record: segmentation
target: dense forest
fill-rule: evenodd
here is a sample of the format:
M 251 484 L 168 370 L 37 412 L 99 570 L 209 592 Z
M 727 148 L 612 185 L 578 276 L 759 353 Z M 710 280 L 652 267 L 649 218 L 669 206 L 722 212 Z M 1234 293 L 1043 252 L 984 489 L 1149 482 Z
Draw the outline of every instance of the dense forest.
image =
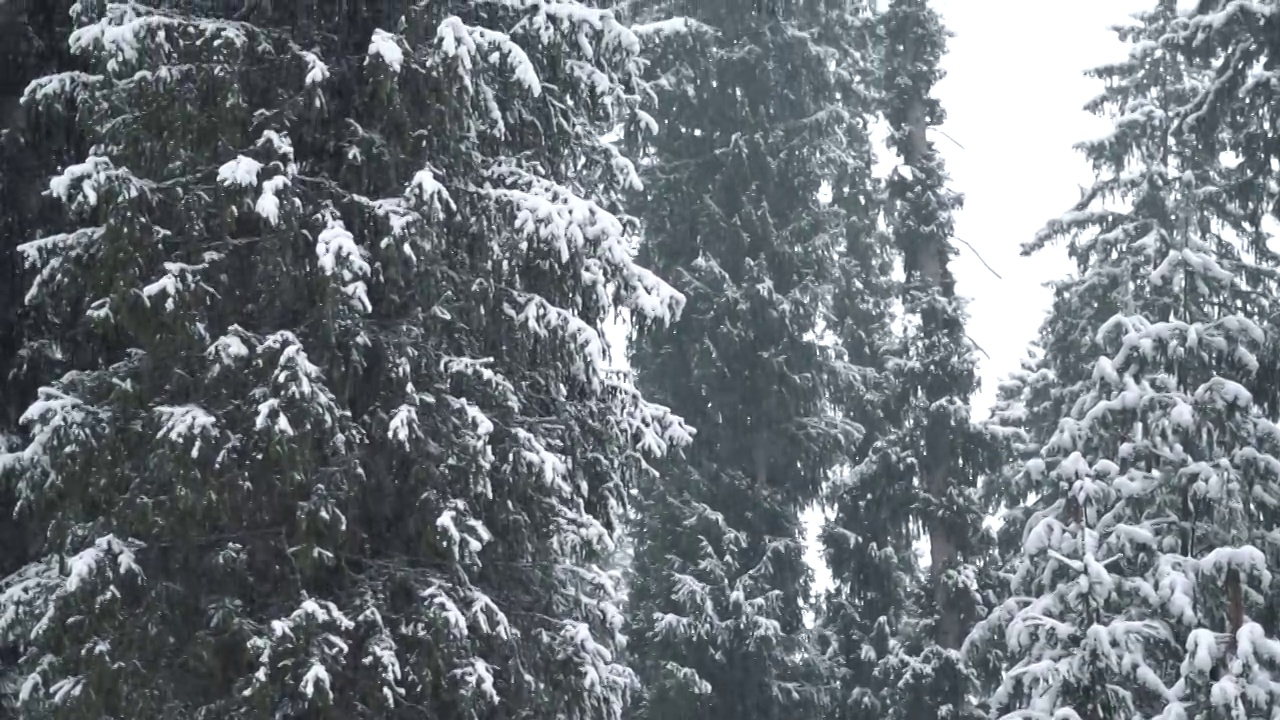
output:
M 1269 243 L 1280 229 L 1280 0 L 1159 0 L 1115 30 L 1125 59 L 1090 71 L 1101 92 L 1086 108 L 1112 127 L 1075 148 L 1094 173 L 1078 202 L 1022 243 L 1024 254 L 1065 247 L 1068 257 L 1024 366 L 1001 383 L 993 410 L 974 412 L 980 351 L 966 333 L 965 289 L 954 278 L 955 216 L 963 207 L 936 142 L 946 113 L 935 94 L 949 33 L 928 0 L 0 0 L 0 717 L 27 720 L 980 720 L 1277 720 L 1280 712 L 1280 257 Z M 828 587 L 815 587 L 804 518 L 817 511 Z

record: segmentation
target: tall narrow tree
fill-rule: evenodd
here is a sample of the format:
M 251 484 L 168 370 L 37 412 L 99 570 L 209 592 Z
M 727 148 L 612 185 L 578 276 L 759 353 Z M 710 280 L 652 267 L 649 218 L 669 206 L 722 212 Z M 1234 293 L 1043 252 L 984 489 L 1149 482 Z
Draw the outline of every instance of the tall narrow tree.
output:
M 879 686 L 889 701 L 884 711 L 890 717 L 959 717 L 969 712 L 972 677 L 958 650 L 980 606 L 974 561 L 982 551 L 982 517 L 976 497 L 977 476 L 989 461 L 989 437 L 970 418 L 970 396 L 976 385 L 974 348 L 964 331 L 965 313 L 949 263 L 953 253 L 954 214 L 962 198 L 950 190 L 943 160 L 929 134 L 946 116 L 932 89 L 942 75 L 940 64 L 947 34 L 937 13 L 923 0 L 892 0 L 880 18 L 884 51 L 883 113 L 891 131 L 890 146 L 900 161 L 888 180 L 886 212 L 889 238 L 901 259 L 905 277 L 902 296 L 905 329 L 890 367 L 894 421 L 879 444 L 879 464 L 894 469 L 882 480 L 899 485 L 911 502 L 909 513 L 897 522 L 923 528 L 930 548 L 927 585 L 916 601 L 920 617 L 917 627 L 904 627 L 899 647 L 879 663 Z
M 830 696 L 825 657 L 813 649 L 803 620 L 812 574 L 804 562 L 802 512 L 815 502 L 834 469 L 855 451 L 866 432 L 858 423 L 866 391 L 866 338 L 860 346 L 854 319 L 875 312 L 886 261 L 871 239 L 870 149 L 866 139 L 865 62 L 861 11 L 846 1 L 719 0 L 694 4 L 690 32 L 671 38 L 654 51 L 662 114 L 644 208 L 646 242 L 640 254 L 689 299 L 676 333 L 641 344 L 634 357 L 642 389 L 686 418 L 698 433 L 680 462 L 664 463 L 644 489 L 637 535 L 632 602 L 632 641 L 646 690 L 636 714 L 654 720 L 752 717 L 778 719 L 819 714 Z M 653 3 L 651 11 L 661 17 L 680 3 Z

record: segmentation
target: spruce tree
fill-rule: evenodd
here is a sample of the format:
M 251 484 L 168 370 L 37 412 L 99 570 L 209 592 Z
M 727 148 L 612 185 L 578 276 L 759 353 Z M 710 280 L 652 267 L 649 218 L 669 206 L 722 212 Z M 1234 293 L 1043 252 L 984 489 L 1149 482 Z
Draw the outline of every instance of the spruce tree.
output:
M 817 500 L 836 467 L 849 459 L 865 436 L 868 363 L 875 328 L 861 321 L 882 313 L 886 258 L 871 236 L 870 150 L 865 133 L 867 112 L 861 10 L 846 2 L 716 0 L 684 6 L 692 15 L 655 46 L 653 63 L 662 110 L 643 212 L 646 233 L 640 256 L 680 289 L 688 301 L 675 333 L 640 344 L 633 359 L 643 391 L 683 416 L 698 432 L 681 460 L 658 465 L 659 474 L 643 485 L 636 530 L 631 643 L 645 688 L 635 715 L 653 720 L 749 717 L 774 720 L 821 714 L 833 697 L 828 657 L 816 648 L 804 621 L 812 574 L 804 562 L 802 512 Z M 679 4 L 654 2 L 647 10 L 660 19 Z
M 627 489 L 649 459 L 688 439 L 682 423 L 606 368 L 605 321 L 623 307 L 640 329 L 674 319 L 684 299 L 627 254 L 636 225 L 621 212 L 620 196 L 638 186 L 636 170 L 604 133 L 613 126 L 642 124 L 639 40 L 609 13 L 574 2 L 294 3 L 152 2 L 81 2 L 68 43 L 88 69 L 50 74 L 29 85 L 23 100 L 49 118 L 69 106 L 87 147 L 44 184 L 63 210 L 59 225 L 20 247 L 33 272 L 25 292 L 30 308 L 51 320 L 25 341 L 59 359 L 24 415 L 26 441 L 0 458 L 24 511 L 42 531 L 40 556 L 0 585 L 0 637 L 24 643 L 15 698 L 21 718 L 322 718 L 474 717 L 617 718 L 635 679 L 619 659 L 621 618 L 616 574 L 605 568 Z
M 1049 224 L 1029 249 L 1066 237 L 1078 274 L 1057 284 L 1054 307 L 1043 332 L 1044 364 L 1056 384 L 1048 405 L 1064 412 L 1048 437 L 1043 411 L 1027 432 L 1045 438 L 1039 456 L 1025 463 L 1018 486 L 1039 495 L 1024 517 L 1022 557 L 1014 561 L 1013 596 L 971 640 L 1002 639 L 1007 648 L 1004 681 L 991 700 L 997 714 L 1021 711 L 1100 720 L 1135 717 L 1268 717 L 1276 711 L 1277 688 L 1270 679 L 1280 648 L 1250 616 L 1272 590 L 1266 555 L 1280 473 L 1280 438 L 1253 399 L 1267 337 L 1257 320 L 1274 314 L 1263 290 L 1273 286 L 1274 274 L 1249 251 L 1241 216 L 1223 201 L 1218 150 L 1174 132 L 1173 114 L 1203 87 L 1204 73 L 1177 53 L 1179 20 L 1174 1 L 1164 1 L 1117 32 L 1132 47 L 1127 60 L 1094 71 L 1107 88 L 1089 109 L 1114 121 L 1113 133 L 1081 145 L 1098 178 L 1071 213 Z
M 1273 0 L 1248 3 L 1203 0 L 1194 4 L 1173 29 L 1171 51 L 1179 52 L 1185 63 L 1203 68 L 1205 78 L 1181 105 L 1171 110 L 1175 132 L 1209 152 L 1225 152 L 1226 165 L 1215 172 L 1219 211 L 1235 215 L 1240 242 L 1269 266 L 1280 265 L 1275 238 L 1280 238 L 1280 79 L 1280 5 Z M 1279 407 L 1280 347 L 1272 343 L 1261 355 L 1255 401 L 1274 414 Z M 1270 602 L 1267 621 L 1273 633 L 1280 631 L 1280 602 Z M 1275 326 L 1270 319 L 1264 319 L 1269 328 Z
M 969 625 L 981 609 L 978 560 L 987 553 L 976 489 L 977 476 L 992 460 L 995 448 L 987 432 L 971 421 L 969 397 L 976 387 L 974 347 L 964 332 L 965 312 L 949 266 L 955 213 L 963 199 L 949 189 L 944 163 L 928 132 L 944 121 L 944 112 L 932 89 L 942 75 L 939 64 L 945 49 L 946 32 L 937 13 L 923 0 L 890 1 L 879 21 L 882 56 L 882 112 L 891 132 L 890 149 L 899 159 L 885 190 L 887 236 L 906 273 L 901 289 L 903 327 L 886 367 L 889 376 L 884 431 L 858 473 L 861 488 L 877 486 L 878 503 L 846 500 L 844 504 L 864 503 L 863 516 L 877 516 L 892 529 L 882 554 L 904 558 L 898 581 L 885 587 L 881 607 L 906 609 L 906 616 L 864 619 L 895 626 L 893 641 L 878 660 L 868 693 L 880 697 L 879 717 L 923 718 L 968 716 L 974 678 L 959 651 Z M 931 548 L 927 572 L 902 547 L 904 539 L 914 540 L 922 530 Z M 858 585 L 860 568 L 852 565 L 836 574 L 851 587 Z M 859 532 L 857 519 L 851 514 L 840 527 L 847 532 Z
M 1235 156 L 1235 162 L 1221 177 L 1224 201 L 1252 223 L 1254 232 L 1245 236 L 1262 251 L 1268 235 L 1280 235 L 1280 79 L 1280 3 L 1270 0 L 1238 4 L 1224 0 L 1199 0 L 1174 30 L 1177 48 L 1187 62 L 1206 65 L 1213 79 L 1200 85 L 1190 99 L 1174 112 L 1176 129 L 1198 139 L 1206 147 L 1221 147 Z

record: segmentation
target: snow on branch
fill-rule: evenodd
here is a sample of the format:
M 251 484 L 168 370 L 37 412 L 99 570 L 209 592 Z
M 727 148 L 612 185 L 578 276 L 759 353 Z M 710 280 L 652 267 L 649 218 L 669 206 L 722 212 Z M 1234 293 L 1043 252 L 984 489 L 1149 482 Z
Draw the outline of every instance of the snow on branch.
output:
M 59 281 L 65 281 L 64 272 L 75 272 L 70 262 L 84 258 L 92 252 L 101 241 L 106 230 L 104 226 L 82 228 L 72 232 L 45 236 L 19 245 L 16 250 L 23 256 L 28 267 L 39 266 L 40 270 L 31 285 L 24 299 L 27 304 L 33 303 Z
M 218 182 L 223 185 L 229 187 L 235 186 L 249 188 L 257 186 L 259 174 L 262 168 L 262 163 L 252 158 L 241 155 L 236 158 L 223 164 L 218 170 Z
M 165 59 L 172 57 L 183 42 L 172 35 L 181 31 L 198 42 L 205 42 L 214 47 L 229 46 L 240 48 L 247 45 L 254 26 L 239 22 L 165 13 L 135 2 L 108 3 L 103 14 L 97 21 L 77 29 L 70 35 L 69 44 L 73 53 L 107 57 L 107 71 L 110 75 L 125 72 L 138 64 L 144 55 L 154 53 Z
M 598 291 L 604 292 L 615 283 L 623 306 L 648 320 L 668 324 L 678 319 L 685 302 L 684 296 L 650 271 L 634 263 L 630 251 L 631 237 L 620 219 L 594 202 L 553 181 L 532 174 L 506 163 L 493 166 L 486 175 L 500 187 L 487 186 L 478 190 L 480 194 L 510 205 L 516 210 L 515 229 L 526 237 L 543 241 L 561 262 L 569 262 L 570 255 L 585 251 L 593 262 L 585 275 Z
M 632 438 L 637 449 L 653 458 L 662 457 L 672 450 L 687 446 L 692 443 L 696 430 L 687 425 L 681 417 L 672 412 L 670 408 L 647 401 L 633 385 L 624 381 L 606 378 L 605 383 L 619 398 L 623 410 L 620 420 L 620 436 Z
M 536 98 L 542 94 L 542 84 L 533 65 L 525 51 L 511 39 L 510 35 L 485 28 L 468 25 L 455 15 L 445 19 L 438 28 L 436 37 L 439 49 L 443 56 L 455 62 L 460 79 L 468 90 L 474 90 L 472 74 L 478 60 L 505 57 L 508 64 L 512 69 L 514 80 Z
M 162 425 L 156 436 L 159 440 L 164 440 L 181 445 L 192 439 L 191 457 L 197 459 L 205 437 L 217 437 L 217 419 L 207 411 L 195 405 L 169 406 L 165 405 L 154 408 L 153 413 L 160 418 Z
M 86 73 L 82 71 L 68 71 L 45 76 L 32 80 L 25 89 L 22 98 L 22 104 L 28 105 L 74 97 L 100 83 L 104 80 L 103 76 Z
M 31 482 L 35 479 L 24 476 L 18 483 L 20 503 L 31 499 L 35 487 L 46 488 L 57 483 L 58 474 L 56 461 L 64 449 L 91 442 L 101 418 L 98 410 L 88 405 L 82 400 L 54 387 L 41 387 L 38 392 L 38 399 L 29 406 L 20 418 L 20 422 L 28 427 L 30 439 L 26 447 L 14 452 L 0 453 L 0 473 L 18 469 L 42 471 L 47 475 L 43 482 Z
M 394 73 L 398 74 L 401 70 L 404 60 L 404 53 L 401 47 L 399 38 L 395 35 L 380 29 L 375 29 L 368 48 L 366 64 L 372 61 L 376 58 Z
M 719 31 L 714 27 L 690 17 L 674 17 L 652 22 L 632 25 L 630 29 L 633 34 L 642 40 L 649 41 L 656 41 L 678 36 L 699 34 L 718 35 Z
M 321 272 L 325 275 L 338 278 L 341 292 L 348 297 L 350 303 L 358 310 L 366 313 L 371 312 L 372 307 L 368 297 L 365 279 L 370 277 L 372 270 L 366 258 L 367 252 L 355 242 L 354 238 L 340 219 L 334 215 L 327 218 L 327 226 L 317 237 L 315 250 Z
M 598 42 L 601 49 L 617 49 L 632 56 L 640 51 L 639 39 L 631 29 L 619 23 L 611 10 L 591 7 L 578 2 L 534 0 L 480 0 L 486 3 L 507 7 L 528 13 L 511 30 L 512 34 L 526 33 L 537 38 L 544 44 L 550 43 L 557 34 L 576 30 L 575 36 L 581 52 L 589 58 L 594 56 L 589 33 L 598 34 Z
M 199 279 L 199 272 L 208 269 L 210 263 L 221 257 L 215 253 L 207 253 L 204 263 L 194 265 L 180 262 L 164 262 L 165 273 L 160 278 L 144 286 L 141 291 L 144 302 L 149 306 L 153 297 L 163 294 L 166 298 L 164 307 L 166 311 L 173 312 L 176 308 L 176 301 L 182 294 L 191 292 L 197 289 L 203 289 L 213 294 L 213 290 Z
M 152 182 L 136 177 L 128 168 L 116 168 L 110 159 L 99 155 L 92 155 L 83 162 L 70 165 L 59 175 L 52 178 L 49 183 L 49 194 L 75 210 L 88 211 L 98 206 L 105 191 L 114 190 L 119 196 L 128 199 L 148 194 L 154 186 Z

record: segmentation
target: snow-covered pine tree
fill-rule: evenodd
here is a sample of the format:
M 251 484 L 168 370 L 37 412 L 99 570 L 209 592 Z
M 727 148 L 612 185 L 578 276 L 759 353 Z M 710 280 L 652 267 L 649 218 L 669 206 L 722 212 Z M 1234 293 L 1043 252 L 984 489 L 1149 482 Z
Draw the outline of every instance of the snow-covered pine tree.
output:
M 1205 64 L 1214 79 L 1201 85 L 1191 101 L 1174 111 L 1176 130 L 1196 138 L 1208 153 L 1225 150 L 1228 163 L 1216 176 L 1222 206 L 1240 219 L 1239 237 L 1269 266 L 1280 264 L 1274 242 L 1280 235 L 1280 24 L 1280 3 L 1270 0 L 1253 3 L 1232 3 L 1204 0 L 1195 4 L 1185 21 L 1176 28 L 1185 60 Z M 1260 355 L 1260 368 L 1251 387 L 1255 404 L 1265 409 L 1273 420 L 1280 405 L 1280 344 L 1271 341 Z M 1271 591 L 1265 595 L 1266 607 L 1257 617 L 1269 635 L 1280 635 L 1280 595 Z M 1271 338 L 1280 332 L 1274 316 L 1262 319 Z M 1264 547 L 1271 569 L 1280 564 L 1280 555 L 1271 547 Z
M 1060 414 L 1051 412 L 1055 406 L 1055 376 L 1034 347 L 1019 368 L 1000 382 L 990 414 L 983 427 L 994 446 L 994 467 L 989 467 L 980 484 L 980 496 L 983 510 L 997 522 L 985 555 L 978 563 L 977 587 L 982 607 L 989 612 L 1005 603 L 1010 594 L 1010 576 L 1005 572 L 1006 558 L 1020 554 L 1022 546 L 1022 530 L 1026 522 L 1028 498 L 1035 498 L 1036 488 L 1021 471 L 1026 462 L 1038 457 L 1043 443 L 1050 436 Z M 960 649 L 978 684 L 973 693 L 979 699 L 989 697 L 1002 682 L 1005 666 L 1004 637 L 998 624 L 983 623 L 982 630 L 995 630 L 993 634 L 971 631 Z
M 1037 457 L 1064 413 L 1061 409 L 1066 394 L 1060 391 L 1058 375 L 1046 360 L 1043 350 L 1037 344 L 1023 361 L 1020 368 L 1000 382 L 986 427 L 988 433 L 1002 443 L 1004 457 L 1000 468 L 985 477 L 982 486 L 982 497 L 987 513 L 1001 513 L 1001 529 L 997 536 L 997 544 L 1002 555 L 1021 552 L 1021 533 L 1028 512 L 1027 499 L 1039 490 L 1036 486 L 1025 484 L 1026 477 L 1021 471 L 1026 462 Z
M 28 82 L 52 71 L 71 69 L 76 65 L 65 44 L 71 0 L 41 3 L 0 0 L 0 453 L 16 449 L 23 441 L 19 420 L 34 393 L 39 376 L 47 370 L 53 358 L 26 345 L 25 338 L 37 332 L 41 317 L 22 303 L 28 276 L 16 246 L 36 234 L 36 229 L 49 221 L 55 205 L 40 195 L 43 182 L 72 153 L 76 139 L 71 118 L 43 118 L 39 124 L 28 124 L 29 114 L 20 102 Z M 12 485 L 0 481 L 0 579 L 31 561 L 35 531 L 27 518 L 15 515 L 16 498 Z M 10 686 L 20 650 L 17 644 L 0 637 L 0 686 Z M 10 693 L 0 688 L 0 715 L 8 708 L 4 699 Z
M 973 679 L 959 652 L 968 625 L 981 608 L 975 562 L 985 551 L 976 485 L 979 472 L 992 461 L 994 445 L 985 431 L 970 421 L 969 397 L 976 386 L 974 348 L 964 332 L 965 313 L 948 264 L 952 254 L 953 214 L 962 199 L 947 188 L 948 179 L 942 158 L 928 134 L 945 116 L 932 91 L 941 74 L 939 65 L 947 36 L 940 19 L 925 0 L 893 0 L 879 19 L 883 52 L 883 113 L 891 132 L 890 147 L 900 160 L 887 185 L 885 212 L 889 238 L 906 271 L 902 293 L 904 329 L 889 365 L 890 384 L 887 427 L 859 473 L 862 485 L 885 484 L 894 489 L 877 492 L 891 501 L 867 509 L 895 528 L 924 531 L 930 546 L 928 576 L 906 577 L 918 619 L 900 627 L 895 647 L 878 662 L 875 684 L 884 704 L 878 717 L 962 717 L 969 713 Z M 844 582 L 857 583 L 857 576 L 849 569 Z
M 88 71 L 51 74 L 29 85 L 25 100 L 48 114 L 71 104 L 91 148 L 46 183 L 66 212 L 60 231 L 33 238 L 21 248 L 33 270 L 27 302 L 55 321 L 27 342 L 59 351 L 62 364 L 26 411 L 27 442 L 0 460 L 26 511 L 44 531 L 42 557 L 0 585 L 0 634 L 26 642 L 16 700 L 22 718 L 360 718 L 439 717 L 618 718 L 635 678 L 618 660 L 621 627 L 615 576 L 603 568 L 627 486 L 648 458 L 688 438 L 681 422 L 605 369 L 604 322 L 620 306 L 642 327 L 672 320 L 682 296 L 628 257 L 634 223 L 620 213 L 619 196 L 639 185 L 636 171 L 601 130 L 640 120 L 639 40 L 608 13 L 574 2 L 307 3 L 105 2 L 80 2 L 69 47 L 88 62 Z
M 682 461 L 666 463 L 644 489 L 636 530 L 631 643 L 645 688 L 636 716 L 654 720 L 812 717 L 822 713 L 832 695 L 827 656 L 814 648 L 804 621 L 811 574 L 804 561 L 802 512 L 816 501 L 835 468 L 848 460 L 865 434 L 867 357 L 874 352 L 874 327 L 862 319 L 882 313 L 887 257 L 873 241 L 870 147 L 866 137 L 864 18 L 856 3 L 716 0 L 687 5 L 692 18 L 648 27 L 685 28 L 655 44 L 654 61 L 662 113 L 643 215 L 646 233 L 641 256 L 689 298 L 676 333 L 640 345 L 633 359 L 644 392 L 684 416 L 698 433 Z M 681 3 L 646 3 L 653 17 L 666 16 Z
M 1175 28 L 1178 46 L 1186 62 L 1205 66 L 1213 81 L 1203 83 L 1186 103 L 1173 111 L 1176 132 L 1193 136 L 1206 151 L 1226 150 L 1227 164 L 1215 178 L 1221 192 L 1217 202 L 1240 218 L 1240 236 L 1272 266 L 1280 264 L 1273 239 L 1280 238 L 1280 3 L 1270 0 L 1249 3 L 1203 0 L 1196 3 L 1184 21 Z M 1260 357 L 1259 386 L 1254 399 L 1274 414 L 1280 406 L 1280 346 L 1274 345 Z M 1280 601 L 1276 601 L 1270 611 L 1272 630 L 1280 630 Z
M 1117 31 L 1132 46 L 1128 60 L 1093 71 L 1107 87 L 1089 109 L 1115 121 L 1113 133 L 1081 145 L 1098 177 L 1076 208 L 1040 233 L 1031 249 L 1065 237 L 1079 274 L 1058 283 L 1054 306 L 1044 332 L 1045 364 L 1059 384 L 1057 401 L 1071 405 L 1037 458 L 1026 463 L 1021 487 L 1038 495 L 1023 527 L 1023 556 L 1014 563 L 1013 595 L 971 639 L 973 647 L 1002 637 L 1008 653 L 1004 682 L 991 700 L 997 714 L 1019 712 L 1100 720 L 1136 717 L 1271 717 L 1280 687 L 1269 678 L 1280 648 L 1248 615 L 1272 589 L 1265 555 L 1280 478 L 1280 437 L 1252 400 L 1264 335 L 1256 319 L 1272 316 L 1267 299 L 1255 291 L 1272 283 L 1272 273 L 1254 263 L 1239 241 L 1239 218 L 1220 202 L 1218 153 L 1173 135 L 1170 109 L 1179 106 L 1200 87 L 1201 74 L 1176 54 L 1176 2 L 1168 0 Z
M 1192 133 L 1211 146 L 1222 144 L 1235 155 L 1236 164 L 1224 178 L 1226 194 L 1240 211 L 1250 211 L 1248 217 L 1256 222 L 1268 216 L 1280 216 L 1280 192 L 1272 181 L 1280 174 L 1280 30 L 1280 4 L 1274 0 L 1241 3 L 1224 0 L 1199 0 L 1182 23 L 1175 28 L 1179 48 L 1187 61 L 1208 66 L 1214 81 L 1205 83 L 1176 114 L 1178 129 Z

